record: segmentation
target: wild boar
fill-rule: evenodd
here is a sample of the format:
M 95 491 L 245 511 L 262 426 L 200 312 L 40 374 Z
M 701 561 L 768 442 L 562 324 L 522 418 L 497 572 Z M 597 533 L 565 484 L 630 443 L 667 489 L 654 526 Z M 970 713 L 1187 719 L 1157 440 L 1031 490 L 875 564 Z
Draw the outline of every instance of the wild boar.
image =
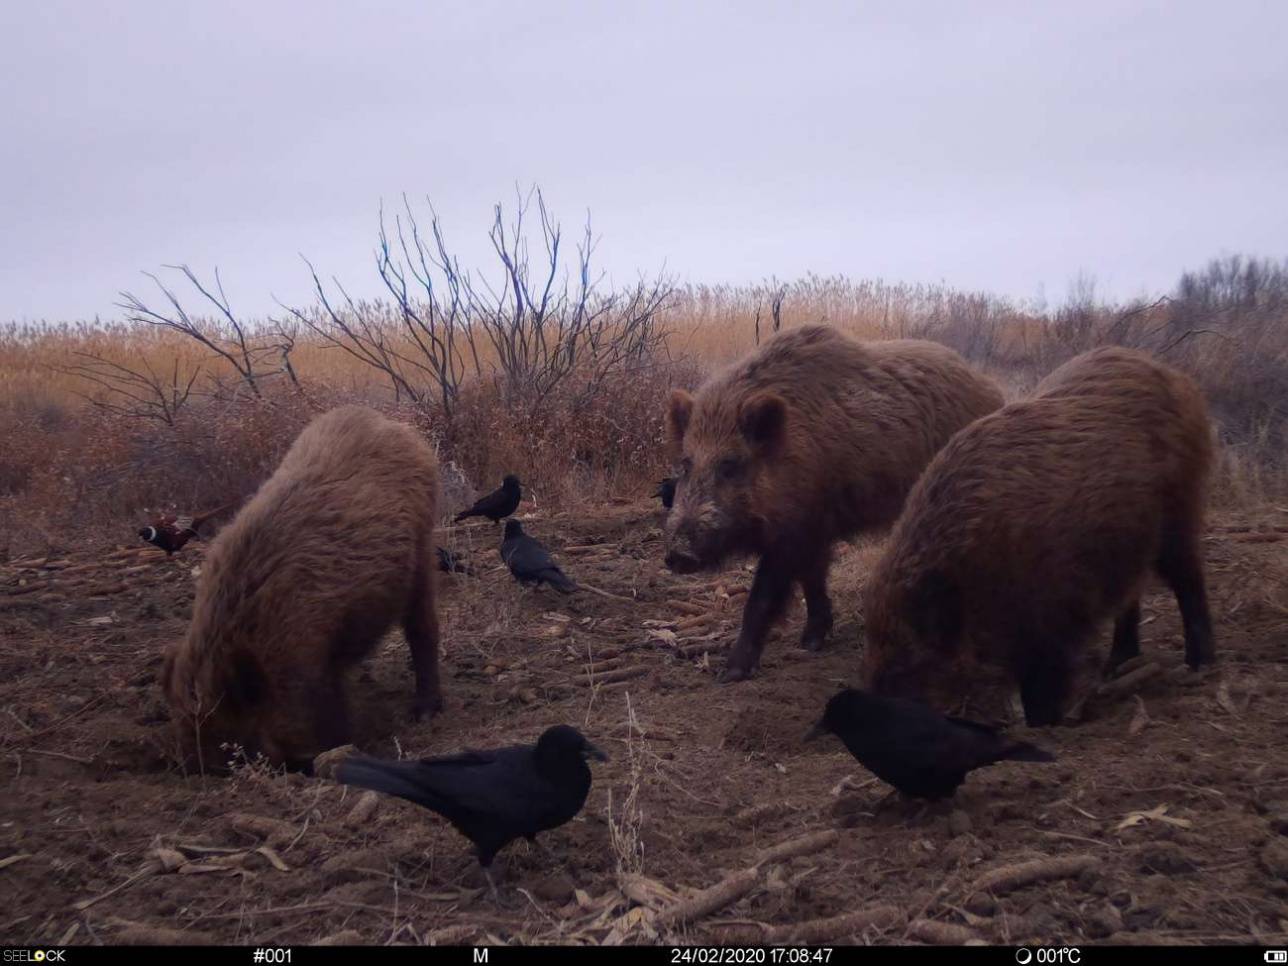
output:
M 865 591 L 868 644 L 863 658 L 865 682 L 876 693 L 921 698 L 944 706 L 972 680 L 971 668 L 1000 671 L 1019 685 L 1028 724 L 1045 725 L 1061 721 L 1086 644 L 1101 621 L 1116 617 L 1110 668 L 1139 653 L 1139 597 L 1151 569 L 1159 574 L 1175 594 L 1183 618 L 1186 662 L 1196 668 L 1215 659 L 1200 549 L 1205 487 L 1212 461 L 1212 430 L 1204 399 L 1192 379 L 1139 351 L 1104 347 L 1075 358 L 1051 374 L 1029 399 L 1010 405 L 963 430 L 937 456 L 915 488 Z
M 800 645 L 812 651 L 821 647 L 833 626 L 833 612 L 826 585 L 833 542 L 890 525 L 900 512 L 906 495 L 927 463 L 958 429 L 1003 405 L 1002 391 L 946 346 L 920 341 L 859 342 L 827 326 L 811 325 L 780 333 L 747 357 L 713 376 L 693 395 L 680 389 L 673 392 L 666 422 L 682 468 L 666 527 L 666 564 L 679 573 L 715 567 L 732 555 L 759 554 L 759 564 L 744 610 L 741 629 L 721 679 L 737 681 L 755 672 L 769 627 L 781 616 L 794 581 L 800 581 L 808 613 Z
M 441 706 L 435 602 L 437 482 L 435 453 L 414 429 L 363 407 L 344 406 L 316 418 L 299 435 L 272 476 L 214 540 L 203 563 L 188 635 L 166 654 L 163 683 L 185 753 L 196 752 L 202 766 L 220 765 L 220 743 L 235 743 L 274 762 L 296 765 L 350 738 L 341 674 L 371 651 L 393 623 L 401 623 L 410 649 L 416 682 L 414 714 L 434 714 Z

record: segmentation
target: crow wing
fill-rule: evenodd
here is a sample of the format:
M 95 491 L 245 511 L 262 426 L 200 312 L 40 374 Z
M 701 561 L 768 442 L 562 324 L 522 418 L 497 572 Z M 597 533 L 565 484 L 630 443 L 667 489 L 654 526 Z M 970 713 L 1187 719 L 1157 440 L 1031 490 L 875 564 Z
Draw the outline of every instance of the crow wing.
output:
M 517 575 L 536 577 L 543 571 L 558 569 L 548 551 L 535 539 L 525 535 L 510 541 L 504 541 L 510 547 L 502 546 L 503 559 Z
M 567 820 L 571 815 L 560 817 L 556 790 L 537 772 L 533 748 L 525 745 L 491 751 L 469 751 L 456 755 L 419 761 L 388 761 L 366 758 L 351 758 L 342 763 L 335 774 L 339 781 L 409 799 L 443 816 L 479 847 L 480 858 L 488 858 L 515 837 L 530 835 Z
M 993 726 L 988 725 L 970 720 L 951 716 L 945 716 L 946 720 L 958 726 L 983 734 L 995 736 L 999 735 L 999 729 Z

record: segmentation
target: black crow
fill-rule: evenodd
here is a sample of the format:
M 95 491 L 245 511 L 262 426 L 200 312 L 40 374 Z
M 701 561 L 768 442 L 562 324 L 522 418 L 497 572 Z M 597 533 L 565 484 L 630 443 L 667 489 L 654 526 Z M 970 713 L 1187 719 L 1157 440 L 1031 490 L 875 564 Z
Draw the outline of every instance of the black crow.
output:
M 510 516 L 516 511 L 521 501 L 522 493 L 520 480 L 515 475 L 506 475 L 500 488 L 479 499 L 472 507 L 458 514 L 455 518 L 456 523 L 474 516 L 484 516 L 494 522 Z
M 573 727 L 558 724 L 542 733 L 535 745 L 521 745 L 420 760 L 383 760 L 361 756 L 348 757 L 337 766 L 334 775 L 339 782 L 405 798 L 443 816 L 475 845 L 478 859 L 494 896 L 497 890 L 489 868 L 497 852 L 520 836 L 534 843 L 536 834 L 565 824 L 582 809 L 592 781 L 587 756 L 606 762 L 608 757 Z
M 827 732 L 839 736 L 851 754 L 878 777 L 906 795 L 932 801 L 951 796 L 970 771 L 1004 760 L 1047 762 L 1056 760 L 1050 753 L 1025 742 L 1008 739 L 989 726 L 940 714 L 924 704 L 907 699 L 883 697 L 847 688 L 831 698 L 821 719 L 806 736 L 807 741 Z
M 659 481 L 658 488 L 654 496 L 660 499 L 663 507 L 668 510 L 672 508 L 674 501 L 677 479 L 673 477 L 668 477 Z
M 165 551 L 169 556 L 183 548 L 190 539 L 200 538 L 199 530 L 210 519 L 235 505 L 234 501 L 202 514 L 183 516 L 172 513 L 164 513 L 156 515 L 152 524 L 138 530 L 138 535 L 147 542 Z
M 459 573 L 469 576 L 473 576 L 474 572 L 461 553 L 448 550 L 440 546 L 436 550 L 439 569 L 446 573 Z
M 504 538 L 500 548 L 501 557 L 515 577 L 523 584 L 538 584 L 547 583 L 566 594 L 575 591 L 578 587 L 555 563 L 550 554 L 540 542 L 524 533 L 521 523 L 516 520 L 508 520 L 505 526 Z

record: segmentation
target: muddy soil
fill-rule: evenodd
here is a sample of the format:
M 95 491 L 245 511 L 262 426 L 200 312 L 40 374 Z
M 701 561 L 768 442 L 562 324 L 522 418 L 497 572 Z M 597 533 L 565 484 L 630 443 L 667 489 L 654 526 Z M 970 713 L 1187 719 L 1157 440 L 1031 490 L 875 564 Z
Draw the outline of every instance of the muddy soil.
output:
M 581 816 L 545 837 L 557 860 L 519 841 L 497 859 L 503 901 L 491 901 L 466 842 L 443 821 L 413 805 L 242 761 L 225 777 L 184 774 L 176 767 L 156 678 L 164 645 L 183 633 L 203 548 L 195 543 L 172 558 L 150 548 L 104 545 L 0 568 L 0 910 L 0 942 L 7 944 L 121 942 L 387 943 L 743 941 L 1144 943 L 1283 942 L 1288 928 L 1288 517 L 1280 510 L 1217 518 L 1205 543 L 1221 665 L 1198 675 L 1183 668 L 1177 608 L 1161 587 L 1145 600 L 1142 651 L 1159 669 L 1127 694 L 1090 702 L 1080 724 L 1015 732 L 1055 752 L 1055 765 L 1008 763 L 974 773 L 951 803 L 926 809 L 894 798 L 835 742 L 800 741 L 833 690 L 854 681 L 863 628 L 857 593 L 881 545 L 843 547 L 832 575 L 838 627 L 830 649 L 813 656 L 796 648 L 803 611 L 798 605 L 768 646 L 760 676 L 732 687 L 714 683 L 751 574 L 743 567 L 689 579 L 661 567 L 661 518 L 653 506 L 631 504 L 525 521 L 577 579 L 603 593 L 520 589 L 499 564 L 499 530 L 484 523 L 444 532 L 442 542 L 468 553 L 478 575 L 441 577 L 446 711 L 429 724 L 410 721 L 411 679 L 405 643 L 394 633 L 350 681 L 360 746 L 376 754 L 417 756 L 530 739 L 552 723 L 573 723 L 609 752 Z M 678 918 L 666 914 L 673 904 L 714 885 L 725 891 L 715 908 Z

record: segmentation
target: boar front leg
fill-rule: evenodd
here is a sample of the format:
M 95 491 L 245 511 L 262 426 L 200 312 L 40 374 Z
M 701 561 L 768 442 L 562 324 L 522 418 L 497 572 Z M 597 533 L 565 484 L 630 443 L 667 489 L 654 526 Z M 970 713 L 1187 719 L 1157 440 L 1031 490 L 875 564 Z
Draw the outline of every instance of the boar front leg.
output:
M 794 576 L 790 568 L 772 554 L 767 554 L 761 557 L 744 609 L 742 623 L 737 641 L 730 653 L 725 669 L 718 679 L 722 682 L 733 682 L 749 678 L 758 667 L 765 640 L 771 626 L 782 614 L 788 600 Z

